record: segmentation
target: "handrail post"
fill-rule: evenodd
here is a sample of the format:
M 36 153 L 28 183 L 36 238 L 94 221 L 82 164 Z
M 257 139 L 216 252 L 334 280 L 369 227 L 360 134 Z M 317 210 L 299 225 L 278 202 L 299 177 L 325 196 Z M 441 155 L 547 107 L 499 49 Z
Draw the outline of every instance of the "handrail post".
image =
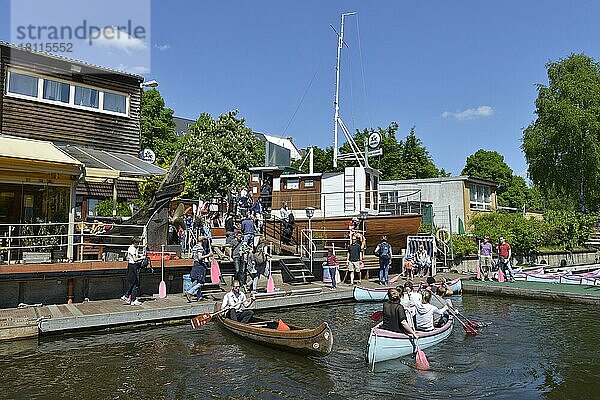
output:
M 82 264 L 83 262 L 83 258 L 84 232 L 84 228 L 85 222 L 82 220 L 81 224 L 80 237 L 79 257 L 79 260 Z
M 12 233 L 12 225 L 9 225 L 8 236 L 8 250 L 7 261 L 8 265 L 10 265 L 11 253 L 12 245 L 12 241 L 11 237 Z

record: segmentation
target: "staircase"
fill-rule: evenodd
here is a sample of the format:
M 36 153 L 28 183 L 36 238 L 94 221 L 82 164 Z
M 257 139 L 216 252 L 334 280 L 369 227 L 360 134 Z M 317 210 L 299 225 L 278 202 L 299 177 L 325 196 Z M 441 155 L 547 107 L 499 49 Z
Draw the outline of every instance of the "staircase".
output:
M 590 235 L 588 239 L 584 244 L 589 246 L 593 246 L 600 247 L 600 221 L 598 221 L 595 226 L 594 230 Z
M 300 257 L 291 256 L 293 257 L 279 258 L 279 263 L 284 283 L 295 284 L 305 284 L 316 280 L 316 278 Z

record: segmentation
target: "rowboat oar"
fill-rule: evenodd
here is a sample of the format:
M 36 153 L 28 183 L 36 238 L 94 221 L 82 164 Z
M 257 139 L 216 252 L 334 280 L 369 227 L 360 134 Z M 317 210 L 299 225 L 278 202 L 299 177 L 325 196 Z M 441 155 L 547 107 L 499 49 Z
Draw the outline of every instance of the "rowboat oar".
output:
M 459 317 L 458 311 L 455 308 L 448 305 L 448 310 L 460 323 L 468 334 L 474 335 L 478 334 L 476 330 L 471 326 L 464 323 Z M 437 294 L 432 294 L 433 298 L 441 304 L 443 304 L 441 305 L 448 304 L 442 300 L 444 299 L 440 298 Z
M 393 278 L 389 280 L 389 283 L 394 283 L 400 278 L 401 274 L 396 275 L 394 278 Z
M 224 313 L 235 307 L 236 306 L 229 306 L 231 307 L 226 307 L 216 312 L 210 313 L 204 313 L 197 316 L 191 319 L 191 323 L 193 328 L 196 329 L 202 326 L 211 321 L 213 317 Z
M 383 316 L 383 312 L 382 310 L 378 310 L 370 315 L 370 319 L 371 319 L 376 322 L 378 322 L 382 320 Z
M 425 354 L 418 344 L 418 339 L 419 338 L 415 339 L 415 343 L 417 351 L 416 350 L 415 365 L 416 369 L 421 370 L 428 370 L 430 369 L 430 365 Z
M 484 327 L 480 324 L 474 321 L 470 320 L 456 309 L 452 307 L 451 307 L 456 313 L 466 320 L 467 324 L 472 327 L 476 329 L 477 329 Z

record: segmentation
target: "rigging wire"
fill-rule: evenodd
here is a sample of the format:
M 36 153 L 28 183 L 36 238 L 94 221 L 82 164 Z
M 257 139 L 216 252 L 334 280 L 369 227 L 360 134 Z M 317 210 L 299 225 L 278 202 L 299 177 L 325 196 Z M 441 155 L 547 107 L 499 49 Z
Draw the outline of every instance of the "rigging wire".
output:
M 302 96 L 296 108 L 287 124 L 285 128 L 280 136 L 281 139 L 285 138 L 285 135 L 287 131 L 294 119 L 311 87 L 318 73 L 321 68 L 324 58 L 322 53 L 319 63 Z

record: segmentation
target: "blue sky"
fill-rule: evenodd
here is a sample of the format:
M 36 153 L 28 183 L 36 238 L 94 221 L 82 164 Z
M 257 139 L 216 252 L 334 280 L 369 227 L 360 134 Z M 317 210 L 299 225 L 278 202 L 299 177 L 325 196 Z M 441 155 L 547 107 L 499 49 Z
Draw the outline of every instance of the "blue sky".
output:
M 195 119 L 203 111 L 215 115 L 236 108 L 254 130 L 278 136 L 292 136 L 300 148 L 313 144 L 323 147 L 333 144 L 333 101 L 335 76 L 336 36 L 329 24 L 339 29 L 341 12 L 358 11 L 358 19 L 349 16 L 346 21 L 346 49 L 342 60 L 341 115 L 349 129 L 384 126 L 395 120 L 400 125 L 398 137 L 402 139 L 413 125 L 438 167 L 459 174 L 467 156 L 481 148 L 499 151 L 516 173 L 525 176 L 527 167 L 520 148 L 522 131 L 533 119 L 537 83 L 547 83 L 545 64 L 579 51 L 600 60 L 599 28 L 600 5 L 592 1 L 567 2 L 550 0 L 486 2 L 480 1 L 378 1 L 218 1 L 171 0 L 151 2 L 151 70 L 145 76 L 160 82 L 159 89 L 176 115 Z M 9 0 L 0 0 L 0 39 L 9 40 Z

